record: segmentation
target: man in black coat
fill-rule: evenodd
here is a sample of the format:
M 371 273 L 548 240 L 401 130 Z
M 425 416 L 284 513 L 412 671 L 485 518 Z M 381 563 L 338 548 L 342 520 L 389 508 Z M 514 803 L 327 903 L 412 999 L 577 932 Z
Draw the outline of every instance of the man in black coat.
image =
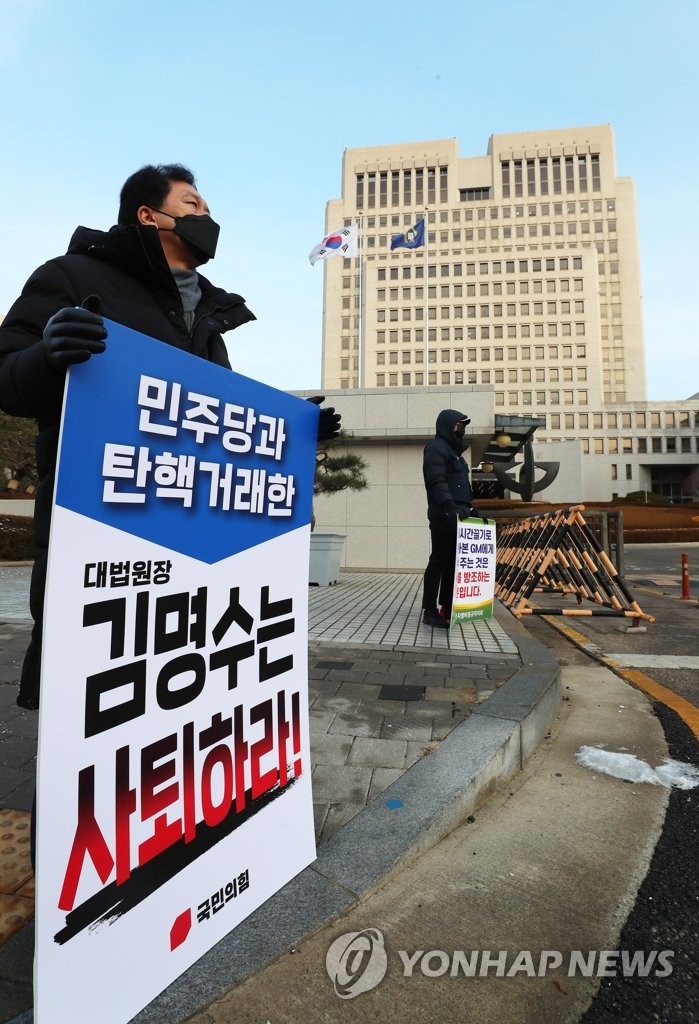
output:
M 215 287 L 196 269 L 214 256 L 219 232 L 188 168 L 176 164 L 144 167 L 127 179 L 121 191 L 118 224 L 106 232 L 77 227 L 66 255 L 48 261 L 34 272 L 0 326 L 0 408 L 13 415 L 38 419 L 37 464 L 39 479 L 35 511 L 36 558 L 32 575 L 30 606 L 35 625 L 22 670 L 18 703 L 25 708 L 38 708 L 43 606 L 50 520 L 65 375 L 68 368 L 104 351 L 106 332 L 100 315 L 219 365 L 231 368 L 222 334 L 255 319 L 242 297 Z M 318 439 L 324 440 L 339 433 L 339 417 L 332 408 L 321 410 Z
M 439 413 L 436 423 L 436 437 L 424 447 L 423 474 L 428 500 L 428 516 L 431 538 L 431 553 L 424 576 L 423 597 L 423 624 L 438 628 L 448 628 L 451 611 L 455 567 L 457 524 L 457 516 L 478 515 L 471 502 L 472 494 L 468 467 L 461 453 L 468 447 L 464 439 L 465 429 L 471 420 L 463 413 L 449 408 Z M 437 602 L 441 595 L 444 618 L 438 613 Z

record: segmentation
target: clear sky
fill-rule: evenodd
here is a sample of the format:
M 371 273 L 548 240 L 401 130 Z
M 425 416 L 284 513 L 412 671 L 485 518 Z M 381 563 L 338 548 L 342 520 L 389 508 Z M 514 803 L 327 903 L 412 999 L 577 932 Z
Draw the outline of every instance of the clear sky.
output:
M 34 267 L 65 250 L 76 225 L 107 228 L 115 222 L 119 189 L 125 178 L 143 163 L 180 162 L 190 165 L 221 229 L 217 258 L 204 271 L 217 285 L 242 294 L 259 320 L 227 336 L 234 369 L 285 390 L 318 387 L 320 376 L 323 263 L 310 267 L 307 253 L 325 234 L 325 201 L 338 197 L 344 148 L 456 137 L 461 157 L 484 155 L 490 134 L 611 123 L 615 132 L 618 176 L 631 176 L 636 184 L 649 399 L 684 399 L 699 390 L 697 349 L 699 288 L 697 180 L 699 170 L 697 44 L 699 5 L 695 0 L 554 0 L 351 0 L 0 0 L 0 180 L 3 196 L 0 312 L 6 312 Z

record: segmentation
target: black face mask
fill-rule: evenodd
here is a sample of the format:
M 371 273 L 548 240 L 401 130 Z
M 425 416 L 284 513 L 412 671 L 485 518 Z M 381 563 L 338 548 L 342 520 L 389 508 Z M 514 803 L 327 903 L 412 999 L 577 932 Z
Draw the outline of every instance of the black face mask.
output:
M 197 262 L 197 266 L 206 263 L 215 256 L 220 229 L 219 225 L 207 214 L 198 215 L 190 214 L 183 216 L 174 216 L 157 209 L 156 211 L 172 218 L 175 222 L 175 227 L 171 229 L 157 228 L 161 231 L 173 231 L 183 240 Z

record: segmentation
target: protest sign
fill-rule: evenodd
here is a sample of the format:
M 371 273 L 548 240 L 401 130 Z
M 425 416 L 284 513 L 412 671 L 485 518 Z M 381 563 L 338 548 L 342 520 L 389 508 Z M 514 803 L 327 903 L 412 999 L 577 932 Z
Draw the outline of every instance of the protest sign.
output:
M 496 530 L 494 521 L 478 519 L 458 518 L 457 530 L 454 585 L 450 628 L 457 624 L 492 617 L 496 567 Z
M 35 1022 L 126 1022 L 213 945 L 315 858 L 311 789 L 307 689 L 308 555 L 318 407 L 105 320 L 108 333 L 106 352 L 70 370 L 64 404 L 47 576 L 39 744 Z

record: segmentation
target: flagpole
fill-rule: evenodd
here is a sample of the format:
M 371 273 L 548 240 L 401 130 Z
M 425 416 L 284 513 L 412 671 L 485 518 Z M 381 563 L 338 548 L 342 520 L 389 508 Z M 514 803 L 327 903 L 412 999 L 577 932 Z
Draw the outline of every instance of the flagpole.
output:
M 425 366 L 423 379 L 424 385 L 428 385 L 428 368 L 429 364 L 428 359 L 429 350 L 428 331 L 428 247 L 428 211 L 425 209 L 424 218 L 424 352 Z
M 358 357 L 358 387 L 361 389 L 364 385 L 364 315 L 363 302 L 364 298 L 363 275 L 363 263 L 361 247 L 363 232 L 363 217 L 360 213 L 358 223 L 358 245 L 357 250 L 358 254 L 357 258 L 359 273 L 358 311 L 358 328 L 357 335 Z

